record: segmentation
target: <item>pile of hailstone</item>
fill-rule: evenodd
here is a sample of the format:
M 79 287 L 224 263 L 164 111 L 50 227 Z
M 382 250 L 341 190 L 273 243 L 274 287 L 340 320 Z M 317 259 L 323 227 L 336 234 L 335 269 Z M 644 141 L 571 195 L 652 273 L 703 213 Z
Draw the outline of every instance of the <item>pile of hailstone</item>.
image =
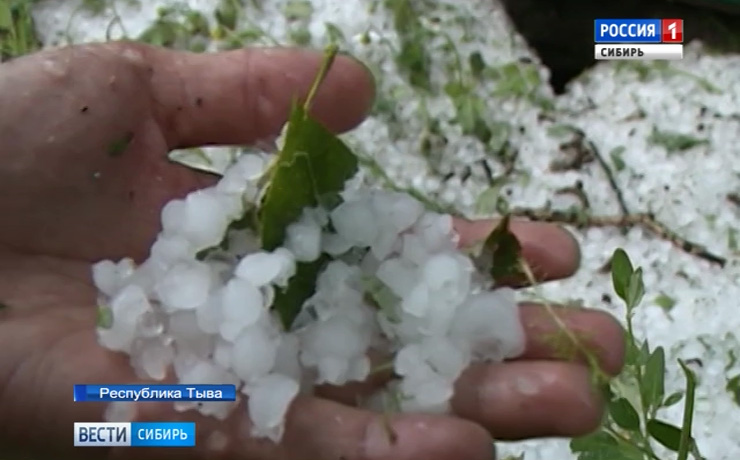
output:
M 216 186 L 198 191 L 164 206 L 161 216 L 162 229 L 146 261 L 137 266 L 131 259 L 98 262 L 93 268 L 93 279 L 101 295 L 100 306 L 110 320 L 98 326 L 99 343 L 106 348 L 130 354 L 132 366 L 142 378 L 163 380 L 173 373 L 180 384 L 234 384 L 246 396 L 254 436 L 280 440 L 289 403 L 300 393 L 310 393 L 317 384 L 339 385 L 366 379 L 374 370 L 366 352 L 377 350 L 393 359 L 394 378 L 388 385 L 404 411 L 447 412 L 455 381 L 472 361 L 500 361 L 522 353 L 525 339 L 511 289 L 487 290 L 488 278 L 477 272 L 470 257 L 458 248 L 452 217 L 427 211 L 421 203 L 406 194 L 358 187 L 356 180 L 348 180 L 339 205 L 332 209 L 306 208 L 299 220 L 288 226 L 283 246 L 271 252 L 261 250 L 255 232 L 232 225 L 260 202 L 260 184 L 268 165 L 268 155 L 244 154 L 229 168 Z M 332 256 L 319 275 L 313 293 L 287 331 L 272 305 L 277 291 L 288 287 L 298 264 L 317 260 L 324 253 Z M 191 409 L 223 420 L 237 407 L 238 402 L 175 402 L 177 411 Z

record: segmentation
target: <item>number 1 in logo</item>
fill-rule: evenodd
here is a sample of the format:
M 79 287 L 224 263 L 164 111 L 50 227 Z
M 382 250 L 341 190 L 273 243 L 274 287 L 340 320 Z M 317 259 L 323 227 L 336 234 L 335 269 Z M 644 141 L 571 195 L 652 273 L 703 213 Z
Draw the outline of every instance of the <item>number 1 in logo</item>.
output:
M 661 39 L 662 43 L 683 43 L 683 19 L 661 19 L 662 38 Z

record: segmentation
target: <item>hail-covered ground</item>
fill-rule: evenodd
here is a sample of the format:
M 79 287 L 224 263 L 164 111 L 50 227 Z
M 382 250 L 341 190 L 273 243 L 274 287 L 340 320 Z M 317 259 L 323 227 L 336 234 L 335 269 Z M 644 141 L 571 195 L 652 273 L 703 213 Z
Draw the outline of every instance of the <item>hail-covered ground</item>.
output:
M 378 76 L 379 102 L 375 115 L 347 137 L 353 148 L 373 158 L 393 183 L 413 188 L 470 216 L 490 216 L 507 208 L 562 209 L 584 205 L 585 194 L 590 216 L 616 217 L 623 211 L 599 159 L 604 159 L 630 213 L 651 213 L 674 233 L 728 259 L 724 268 L 709 262 L 638 226 L 625 233 L 610 227 L 573 231 L 583 248 L 582 268 L 574 278 L 545 285 L 540 292 L 551 300 L 605 309 L 622 319 L 624 312 L 602 267 L 616 248 L 623 247 L 636 265 L 643 266 L 647 294 L 635 317 L 636 333 L 668 351 L 667 394 L 683 388 L 683 378 L 675 359 L 691 360 L 699 379 L 693 432 L 703 455 L 712 460 L 734 459 L 740 457 L 740 390 L 735 352 L 740 353 L 738 302 L 740 295 L 740 271 L 737 258 L 740 175 L 740 57 L 707 55 L 696 42 L 687 47 L 684 60 L 665 65 L 646 63 L 601 63 L 573 83 L 565 94 L 555 97 L 546 85 L 547 74 L 494 0 L 461 2 L 439 1 L 411 19 L 375 0 L 314 0 L 310 2 L 271 0 L 242 12 L 240 43 L 300 43 L 320 47 L 333 40 L 369 64 Z M 121 0 L 95 14 L 73 1 L 39 3 L 36 16 L 45 44 L 88 41 L 145 34 L 149 41 L 170 39 L 185 47 L 216 47 L 207 36 L 199 37 L 192 29 L 186 34 L 154 28 L 162 1 L 134 3 Z M 572 458 L 566 439 L 502 444 L 501 453 L 522 454 L 528 459 Z M 217 0 L 191 0 L 182 4 L 212 19 Z M 431 59 L 429 83 L 408 64 L 426 56 Z M 663 412 L 664 418 L 680 426 L 681 404 Z M 180 13 L 171 11 L 159 24 L 182 21 Z M 291 383 L 265 382 L 291 393 Z M 352 363 L 360 374 L 366 363 Z M 283 274 L 276 265 L 274 283 Z M 435 90 L 426 93 L 420 88 L 428 84 Z M 340 371 L 329 366 L 326 375 Z

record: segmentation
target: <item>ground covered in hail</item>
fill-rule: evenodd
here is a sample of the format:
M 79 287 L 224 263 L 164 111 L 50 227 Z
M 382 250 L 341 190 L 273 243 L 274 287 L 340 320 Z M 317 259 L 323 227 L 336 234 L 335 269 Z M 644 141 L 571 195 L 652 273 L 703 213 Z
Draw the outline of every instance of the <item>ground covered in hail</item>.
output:
M 677 358 L 689 364 L 697 377 L 693 435 L 704 458 L 722 460 L 740 457 L 740 364 L 736 360 L 740 322 L 735 301 L 740 295 L 737 228 L 740 181 L 740 57 L 707 54 L 699 43 L 688 44 L 684 61 L 667 63 L 601 63 L 572 83 L 565 94 L 556 97 L 547 86 L 547 71 L 519 37 L 497 1 L 439 2 L 397 2 L 346 0 L 244 2 L 243 6 L 215 0 L 193 0 L 181 3 L 86 0 L 37 2 L 34 15 L 41 38 L 46 45 L 126 37 L 192 50 L 231 48 L 248 44 L 289 43 L 322 47 L 333 41 L 369 64 L 378 77 L 379 101 L 371 118 L 344 140 L 366 159 L 363 169 L 420 197 L 472 217 L 508 213 L 561 222 L 571 227 L 583 248 L 582 268 L 573 279 L 547 284 L 537 293 L 553 301 L 602 308 L 624 319 L 624 308 L 612 293 L 612 280 L 604 267 L 615 249 L 621 246 L 644 271 L 645 297 L 634 313 L 635 336 L 665 350 L 665 395 L 683 390 L 685 383 Z M 568 440 L 542 440 L 501 445 L 502 454 L 523 455 L 525 459 L 575 458 Z M 287 253 L 276 250 L 262 262 L 274 268 L 270 280 L 256 280 L 246 261 L 241 267 L 241 279 L 279 284 L 290 270 L 292 259 L 315 255 L 316 246 L 294 246 Z M 203 151 L 174 152 L 178 160 L 203 168 L 223 171 L 235 150 L 214 148 Z M 370 371 L 353 355 L 323 363 L 322 377 L 337 379 Z M 336 218 L 319 210 L 305 215 L 292 235 L 316 234 L 315 220 Z M 444 234 L 444 214 L 421 213 L 400 232 L 417 235 L 422 220 L 439 218 L 433 228 Z M 168 223 L 187 233 L 185 204 L 169 207 Z M 454 367 L 425 396 L 429 408 L 441 400 Z M 274 429 L 279 401 L 259 407 L 264 427 Z M 660 408 L 660 418 L 680 427 L 683 404 Z M 271 295 L 269 289 L 252 290 L 237 282 L 226 293 L 240 289 L 257 304 Z M 298 390 L 289 380 L 262 382 L 281 391 L 284 399 Z M 383 259 L 383 244 L 367 235 L 358 245 L 375 248 L 377 258 Z M 184 250 L 175 244 L 159 246 L 163 257 Z M 110 338 L 109 346 L 126 348 L 126 334 Z M 196 269 L 179 275 L 192 277 L 194 290 L 203 279 Z M 336 330 L 364 321 L 363 309 Z M 448 347 L 450 362 L 454 353 L 473 348 L 460 344 Z M 378 266 L 362 265 L 361 273 L 378 275 Z M 217 224 L 233 210 L 225 200 Z M 208 241 L 208 228 L 199 228 L 196 235 Z M 188 303 L 173 292 L 172 305 Z M 361 214 L 373 206 L 368 204 L 350 211 Z M 235 333 L 210 324 L 222 336 Z M 409 354 L 407 366 L 424 358 Z M 269 345 L 270 336 L 249 338 Z M 661 446 L 656 447 L 662 458 L 672 458 Z M 457 252 L 434 248 L 455 259 Z M 229 360 L 228 350 L 221 350 L 219 359 Z M 474 295 L 474 287 L 456 285 Z M 402 205 L 417 210 L 413 200 Z M 236 321 L 260 321 L 240 316 Z M 341 237 L 330 242 L 347 245 Z M 625 224 L 625 233 L 613 224 Z M 509 337 L 514 350 L 517 337 Z

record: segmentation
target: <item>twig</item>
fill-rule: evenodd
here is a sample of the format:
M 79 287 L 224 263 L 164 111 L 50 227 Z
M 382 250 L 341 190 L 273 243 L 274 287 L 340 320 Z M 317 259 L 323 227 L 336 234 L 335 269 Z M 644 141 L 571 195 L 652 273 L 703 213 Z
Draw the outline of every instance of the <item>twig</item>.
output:
M 642 213 L 619 216 L 591 216 L 578 209 L 564 210 L 535 209 L 525 208 L 516 208 L 509 211 L 512 216 L 525 217 L 534 221 L 550 222 L 571 225 L 577 228 L 594 228 L 613 227 L 620 228 L 641 227 L 651 232 L 660 238 L 669 241 L 675 246 L 689 254 L 724 268 L 727 262 L 725 258 L 714 254 L 708 251 L 702 246 L 687 240 L 670 230 L 667 226 L 656 220 L 652 214 Z
M 611 169 L 594 143 L 590 140 L 586 139 L 586 142 L 600 166 L 605 175 L 606 176 L 610 186 L 616 197 L 621 213 L 625 216 L 629 215 L 630 213 L 621 190 L 618 185 Z
M 587 195 L 584 190 L 583 184 L 579 179 L 573 186 L 565 187 L 556 190 L 555 194 L 566 195 L 571 195 L 577 198 L 581 204 L 583 209 L 586 210 L 590 209 L 590 202 Z

